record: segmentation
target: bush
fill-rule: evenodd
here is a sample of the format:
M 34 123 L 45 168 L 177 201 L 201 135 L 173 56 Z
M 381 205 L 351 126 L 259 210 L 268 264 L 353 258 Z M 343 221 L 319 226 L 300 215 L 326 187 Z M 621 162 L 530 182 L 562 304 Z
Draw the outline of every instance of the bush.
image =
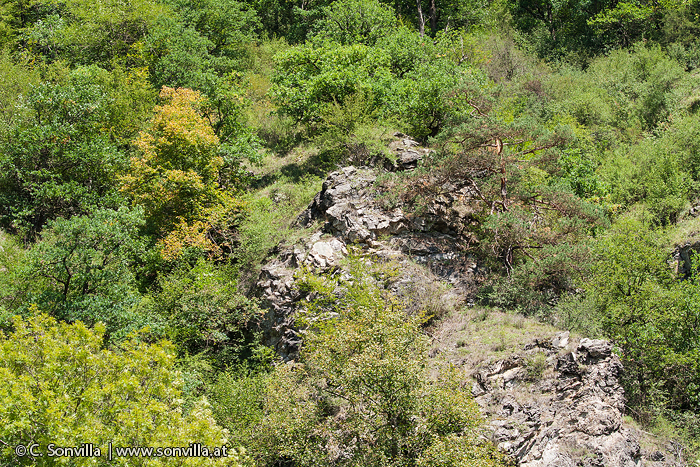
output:
M 301 288 L 316 297 L 299 317 L 306 327 L 300 362 L 278 366 L 267 378 L 264 396 L 249 390 L 246 381 L 234 385 L 262 406 L 262 415 L 255 408 L 255 418 L 260 417 L 249 445 L 252 455 L 263 465 L 271 466 L 280 464 L 366 466 L 412 465 L 444 444 L 462 446 L 453 456 L 455 462 L 481 462 L 485 465 L 502 465 L 503 460 L 488 445 L 477 442 L 478 429 L 482 422 L 477 406 L 462 383 L 464 375 L 455 370 L 435 379 L 429 376 L 427 362 L 427 340 L 420 327 L 423 318 L 419 315 L 408 316 L 396 299 L 379 286 L 379 280 L 366 270 L 364 259 L 350 259 L 350 276 L 348 280 L 305 273 L 298 278 Z M 422 465 L 440 465 L 426 459 Z
M 65 83 L 57 84 L 44 83 L 34 88 L 26 97 L 26 105 L 30 118 L 26 123 L 14 128 L 9 138 L 0 145 L 0 224 L 6 229 L 22 233 L 25 238 L 33 239 L 47 221 L 60 217 L 85 214 L 96 208 L 116 208 L 122 200 L 116 188 L 116 177 L 127 165 L 126 157 L 110 140 L 109 135 L 101 129 L 104 121 L 109 119 L 108 111 L 111 99 L 100 85 L 96 84 L 95 75 L 100 75 L 102 70 L 92 67 L 73 70 Z
M 138 307 L 138 313 L 150 316 L 158 316 L 158 320 L 162 327 L 159 331 L 176 345 L 179 355 L 202 354 L 209 359 L 216 368 L 225 368 L 252 356 L 257 343 L 254 323 L 261 318 L 262 312 L 254 299 L 249 299 L 239 293 L 235 277 L 229 269 L 223 266 L 218 267 L 200 258 L 194 266 L 182 265 L 167 276 L 160 278 L 157 285 L 160 290 L 144 300 Z
M 330 40 L 346 45 L 361 43 L 372 47 L 379 40 L 392 32 L 397 21 L 393 9 L 389 6 L 376 0 L 336 0 L 323 9 L 324 17 L 313 25 L 316 33 L 312 33 L 312 39 L 317 41 Z
M 328 43 L 315 47 L 309 45 L 293 48 L 276 57 L 278 64 L 272 78 L 273 84 L 271 92 L 281 111 L 295 118 L 301 122 L 310 123 L 320 120 L 319 112 L 325 105 L 333 103 L 344 104 L 348 97 L 360 92 L 374 99 L 373 107 L 377 107 L 387 88 L 387 82 L 390 78 L 389 58 L 383 50 L 361 44 L 345 45 Z
M 214 422 L 206 400 L 201 400 L 189 414 L 182 414 L 180 397 L 181 375 L 175 370 L 172 348 L 168 343 L 150 345 L 139 343 L 136 338 L 126 341 L 116 350 L 102 350 L 105 328 L 98 323 L 93 331 L 81 323 L 70 324 L 60 323 L 45 315 L 38 314 L 25 320 L 15 318 L 13 332 L 0 335 L 0 418 L 0 438 L 6 443 L 0 451 L 0 456 L 7 465 L 55 465 L 55 457 L 17 458 L 13 446 L 37 443 L 40 451 L 46 453 L 48 444 L 80 447 L 82 443 L 91 443 L 102 452 L 99 458 L 72 458 L 72 465 L 80 466 L 95 465 L 148 466 L 171 465 L 170 460 L 144 457 L 106 459 L 109 441 L 115 446 L 186 447 L 194 440 L 212 448 L 227 445 L 227 433 Z M 240 465 L 237 450 L 229 449 L 231 457 L 216 459 L 178 459 L 178 465 Z
M 700 289 L 697 271 L 690 280 L 677 281 L 666 262 L 667 256 L 660 243 L 660 234 L 642 221 L 629 217 L 621 220 L 596 246 L 598 257 L 588 292 L 594 297 L 603 319 L 602 323 L 606 336 L 614 340 L 623 350 L 623 360 L 626 370 L 623 381 L 630 404 L 649 421 L 656 411 L 665 406 L 674 409 L 698 411 L 700 407 L 699 389 L 700 385 L 700 367 L 698 363 L 700 344 L 698 340 L 697 299 Z

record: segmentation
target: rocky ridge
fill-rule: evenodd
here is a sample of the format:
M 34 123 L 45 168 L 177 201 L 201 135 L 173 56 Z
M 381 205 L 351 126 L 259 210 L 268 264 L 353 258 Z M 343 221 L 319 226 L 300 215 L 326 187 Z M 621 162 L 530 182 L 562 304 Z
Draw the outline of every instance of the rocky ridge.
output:
M 623 368 L 619 358 L 612 353 L 612 347 L 607 341 L 583 339 L 577 345 L 568 343 L 569 333 L 563 333 L 548 341 L 533 342 L 519 353 L 477 370 L 473 391 L 477 401 L 490 417 L 493 442 L 517 460 L 519 465 L 525 467 L 559 466 L 564 467 L 584 466 L 589 467 L 608 466 L 637 467 L 641 459 L 641 450 L 634 429 L 623 427 L 624 393 L 617 380 Z M 542 375 L 528 376 L 528 359 L 539 354 L 546 359 Z
M 294 273 L 300 266 L 323 271 L 342 271 L 341 260 L 354 248 L 378 261 L 393 261 L 400 266 L 400 273 L 390 285 L 393 292 L 410 298 L 407 303 L 415 302 L 415 285 L 420 284 L 420 290 L 439 290 L 443 304 L 470 305 L 469 298 L 482 274 L 477 260 L 468 252 L 472 241 L 464 226 L 473 222 L 469 188 L 456 186 L 444 187 L 443 193 L 429 202 L 420 215 L 409 215 L 399 206 L 385 209 L 380 200 L 382 194 L 374 185 L 381 169 L 346 167 L 329 175 L 321 190 L 296 222 L 301 226 L 309 226 L 320 220 L 323 226 L 306 239 L 293 245 L 279 246 L 262 270 L 255 290 L 267 312 L 263 326 L 267 342 L 285 359 L 296 358 L 301 338 L 294 322 L 294 313 L 306 297 L 294 285 Z M 624 394 L 618 379 L 624 368 L 608 342 L 584 339 L 574 343 L 566 332 L 547 340 L 535 340 L 507 358 L 465 369 L 474 376 L 473 394 L 490 419 L 491 440 L 525 467 L 563 466 L 626 467 L 673 465 L 654 461 L 660 453 L 646 453 L 639 447 L 637 431 L 623 424 Z M 391 170 L 411 170 L 428 151 L 400 134 L 391 149 L 397 153 L 396 162 L 384 166 Z M 532 380 L 531 361 L 539 354 L 542 373 Z

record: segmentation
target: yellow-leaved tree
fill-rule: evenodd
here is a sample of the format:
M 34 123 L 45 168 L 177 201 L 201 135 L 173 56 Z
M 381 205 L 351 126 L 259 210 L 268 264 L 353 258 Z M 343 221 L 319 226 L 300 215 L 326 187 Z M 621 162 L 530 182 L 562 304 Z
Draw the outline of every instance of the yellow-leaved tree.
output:
M 202 112 L 206 100 L 198 91 L 182 88 L 177 89 L 163 87 L 160 94 L 162 105 L 157 106 L 150 127 L 141 133 L 135 142 L 136 154 L 131 158 L 130 171 L 121 178 L 121 189 L 131 197 L 135 204 L 144 206 L 148 232 L 161 240 L 163 256 L 170 259 L 177 258 L 184 248 L 193 247 L 216 254 L 231 246 L 233 234 L 232 226 L 243 207 L 241 202 L 219 187 L 220 171 L 226 166 L 220 152 L 220 141 Z

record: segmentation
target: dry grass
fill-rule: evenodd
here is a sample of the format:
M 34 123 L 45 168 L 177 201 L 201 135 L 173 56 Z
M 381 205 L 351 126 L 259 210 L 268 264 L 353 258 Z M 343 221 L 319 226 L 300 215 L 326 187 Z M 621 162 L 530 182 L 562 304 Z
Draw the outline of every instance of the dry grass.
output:
M 670 231 L 668 240 L 671 247 L 674 247 L 682 244 L 688 241 L 693 242 L 700 241 L 700 217 L 689 217 L 675 224 Z
M 561 330 L 549 325 L 518 315 L 481 307 L 475 307 L 452 311 L 432 329 L 431 334 L 434 338 L 431 354 L 438 356 L 438 360 L 470 368 L 475 368 L 480 365 L 502 359 L 512 354 L 522 352 L 523 347 L 537 339 L 550 339 Z

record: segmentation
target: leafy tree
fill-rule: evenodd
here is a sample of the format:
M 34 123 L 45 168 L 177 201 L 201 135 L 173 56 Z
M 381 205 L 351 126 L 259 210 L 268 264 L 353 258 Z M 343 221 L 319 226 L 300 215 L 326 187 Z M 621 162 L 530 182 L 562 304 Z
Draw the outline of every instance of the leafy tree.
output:
M 167 86 L 177 88 L 188 88 L 199 89 L 216 80 L 216 74 L 212 71 L 213 65 L 209 50 L 213 48 L 213 43 L 192 27 L 184 24 L 175 17 L 162 17 L 155 23 L 153 28 L 143 42 L 142 55 L 149 70 L 150 80 L 157 89 Z
M 613 5 L 613 7 L 602 11 L 588 21 L 588 24 L 593 27 L 601 34 L 609 31 L 615 37 L 610 41 L 625 47 L 629 46 L 633 41 L 647 30 L 649 24 L 654 17 L 654 9 L 651 4 L 643 4 L 647 2 L 636 1 L 628 2 L 623 1 Z
M 45 456 L 36 458 L 15 456 L 14 446 L 36 443 L 45 454 L 49 444 L 80 447 L 82 443 L 91 443 L 100 450 L 100 458 L 71 457 L 71 465 L 145 465 L 240 465 L 241 458 L 235 449 L 227 450 L 230 457 L 216 458 L 176 458 L 114 457 L 112 461 L 107 458 L 109 441 L 114 446 L 186 447 L 194 441 L 210 447 L 226 446 L 228 434 L 214 422 L 205 400 L 200 401 L 188 414 L 182 414 L 181 375 L 175 369 L 172 348 L 168 342 L 150 345 L 141 343 L 135 338 L 125 342 L 116 350 L 102 349 L 104 327 L 98 323 L 93 331 L 81 323 L 69 324 L 58 322 L 44 314 L 37 314 L 25 320 L 15 318 L 13 332 L 0 335 L 0 411 L 2 448 L 0 456 L 7 464 L 45 466 L 56 465 L 56 458 Z
M 541 55 L 551 56 L 552 52 L 560 52 L 564 49 L 585 46 L 596 48 L 595 38 L 587 22 L 588 19 L 596 15 L 606 6 L 606 2 L 581 0 L 554 1 L 546 0 L 531 1 L 519 0 L 508 3 L 516 27 L 524 32 L 537 35 L 536 42 Z
M 625 384 L 631 402 L 642 415 L 653 416 L 667 403 L 671 408 L 698 410 L 700 406 L 697 389 L 700 384 L 700 369 L 697 364 L 700 353 L 700 343 L 698 339 L 698 310 L 695 302 L 698 292 L 697 272 L 690 281 L 677 282 L 666 262 L 666 254 L 660 243 L 661 236 L 641 220 L 627 217 L 620 220 L 596 246 L 598 258 L 589 290 L 595 299 L 603 320 L 603 329 L 622 349 L 626 371 Z
M 303 43 L 310 27 L 314 21 L 319 19 L 321 15 L 320 9 L 331 2 L 327 0 L 311 0 L 300 3 L 287 0 L 250 0 L 249 2 L 256 12 L 265 35 L 271 38 L 280 37 L 293 44 Z
M 486 76 L 478 69 L 471 67 L 472 48 L 463 31 L 453 34 L 445 34 L 434 44 L 402 27 L 378 39 L 374 48 L 363 44 L 339 45 L 330 42 L 296 47 L 278 56 L 271 92 L 281 111 L 304 123 L 323 126 L 325 113 L 335 106 L 346 107 L 351 101 L 356 105 L 360 100 L 365 106 L 364 116 L 380 115 L 384 117 L 402 120 L 411 135 L 421 139 L 436 135 L 449 119 L 449 115 L 463 110 L 459 89 L 486 86 Z
M 130 197 L 136 205 L 143 206 L 146 214 L 146 231 L 160 240 L 164 256 L 170 259 L 178 258 L 189 246 L 215 256 L 232 250 L 235 239 L 235 225 L 245 206 L 230 194 L 239 187 L 231 184 L 238 181 L 240 158 L 229 156 L 227 147 L 221 147 L 219 139 L 203 114 L 204 99 L 200 93 L 187 89 L 175 89 L 164 87 L 160 94 L 164 104 L 155 108 L 156 113 L 148 130 L 141 133 L 135 144 L 138 153 L 131 158 L 131 171 L 121 177 L 122 191 Z
M 430 56 L 439 53 L 434 49 L 432 41 L 420 37 L 414 30 L 405 26 L 400 26 L 378 39 L 376 46 L 387 52 L 390 58 L 391 73 L 398 78 L 403 78 L 409 72 L 414 70 L 427 60 Z
M 262 313 L 254 299 L 248 299 L 238 291 L 236 281 L 232 279 L 232 273 L 224 268 L 215 266 L 211 262 L 200 259 L 193 267 L 182 265 L 167 276 L 161 277 L 157 285 L 158 292 L 144 299 L 138 308 L 138 312 L 150 316 L 158 316 L 164 328 L 161 333 L 177 346 L 180 355 L 188 355 L 203 354 L 219 368 L 224 368 L 250 357 L 255 350 L 256 342 L 254 328 Z
M 106 323 L 108 338 L 118 340 L 130 332 L 147 324 L 149 317 L 132 313 L 131 309 L 139 300 L 131 267 L 145 248 L 137 232 L 143 224 L 143 212 L 138 210 L 132 211 L 122 207 L 119 211 L 99 210 L 88 216 L 76 216 L 70 219 L 60 219 L 50 222 L 42 234 L 41 239 L 30 251 L 28 257 L 27 280 L 43 279 L 43 292 L 31 300 L 56 317 L 71 322 L 78 320 L 91 325 L 99 321 Z
M 435 36 L 440 29 L 447 30 L 451 28 L 469 27 L 479 24 L 482 19 L 483 12 L 487 10 L 487 4 L 482 0 L 457 1 L 451 0 L 431 0 L 425 3 L 420 0 L 413 3 L 404 2 L 405 8 L 411 10 L 415 8 L 409 15 L 413 18 L 418 27 L 420 35 L 423 36 L 426 29 L 426 25 L 429 26 L 431 36 Z
M 34 237 L 48 220 L 82 214 L 98 207 L 115 207 L 122 201 L 115 185 L 115 178 L 126 166 L 127 160 L 102 129 L 103 122 L 108 119 L 109 97 L 101 86 L 95 83 L 94 75 L 101 73 L 98 68 L 78 68 L 70 73 L 67 82 L 60 84 L 44 83 L 34 88 L 25 99 L 30 120 L 14 128 L 6 141 L 2 142 L 3 148 L 0 158 L 0 222 L 5 228 L 21 232 L 28 238 Z
M 561 150 L 572 138 L 569 127 L 559 126 L 551 130 L 532 127 L 525 116 L 520 121 L 509 122 L 489 113 L 488 103 L 481 104 L 468 100 L 474 112 L 462 125 L 450 128 L 440 136 L 442 156 L 438 156 L 432 163 L 433 170 L 428 179 L 425 175 L 406 196 L 423 195 L 438 192 L 446 181 L 469 187 L 478 213 L 473 216 L 477 221 L 478 237 L 487 241 L 481 245 L 488 248 L 502 263 L 506 271 L 511 271 L 519 255 L 522 259 L 545 247 L 583 238 L 596 225 L 600 225 L 600 215 L 594 207 L 552 183 L 552 176 L 557 170 L 555 163 Z
M 98 64 L 106 69 L 117 64 L 126 65 L 133 64 L 134 56 L 138 55 L 138 45 L 158 18 L 169 13 L 161 3 L 153 0 L 136 0 L 127 4 L 114 0 L 91 0 L 85 1 L 69 0 L 64 2 L 38 1 L 25 2 L 31 5 L 30 11 L 34 10 L 42 14 L 24 19 L 20 43 L 31 53 L 52 61 L 60 58 L 77 65 Z
M 313 39 L 332 40 L 344 45 L 361 43 L 372 47 L 381 38 L 391 33 L 396 23 L 396 18 L 392 9 L 377 0 L 337 0 L 323 9 L 324 17 L 313 25 L 316 31 L 313 35 Z
M 209 51 L 212 56 L 230 60 L 238 64 L 247 59 L 246 45 L 255 40 L 260 27 L 260 23 L 254 10 L 244 3 L 236 0 L 170 0 L 172 4 L 186 25 L 192 27 L 209 40 L 213 46 Z
M 186 89 L 175 89 L 164 87 L 160 94 L 165 105 L 155 107 L 156 114 L 149 129 L 141 133 L 135 144 L 138 153 L 131 158 L 131 171 L 122 177 L 122 190 L 131 196 L 135 203 L 144 207 L 150 231 L 160 236 L 166 235 L 174 226 L 179 218 L 189 221 L 206 207 L 215 203 L 218 195 L 216 184 L 218 172 L 224 162 L 217 152 L 219 140 L 200 113 L 202 98 L 200 93 Z
M 485 75 L 478 70 L 467 66 L 460 67 L 448 60 L 435 60 L 416 66 L 414 70 L 407 72 L 402 80 L 394 82 L 391 90 L 386 97 L 386 112 L 396 112 L 401 119 L 406 124 L 408 133 L 421 140 L 436 136 L 464 106 L 464 102 L 458 90 L 473 87 L 479 87 L 487 81 Z
M 359 44 L 343 46 L 328 43 L 320 47 L 304 46 L 293 48 L 277 57 L 278 64 L 272 79 L 274 84 L 271 90 L 274 98 L 278 103 L 280 110 L 302 122 L 318 121 L 320 110 L 324 105 L 334 103 L 342 104 L 349 96 L 361 91 L 371 96 L 376 106 L 384 93 L 391 77 L 388 69 L 389 58 L 382 50 Z

